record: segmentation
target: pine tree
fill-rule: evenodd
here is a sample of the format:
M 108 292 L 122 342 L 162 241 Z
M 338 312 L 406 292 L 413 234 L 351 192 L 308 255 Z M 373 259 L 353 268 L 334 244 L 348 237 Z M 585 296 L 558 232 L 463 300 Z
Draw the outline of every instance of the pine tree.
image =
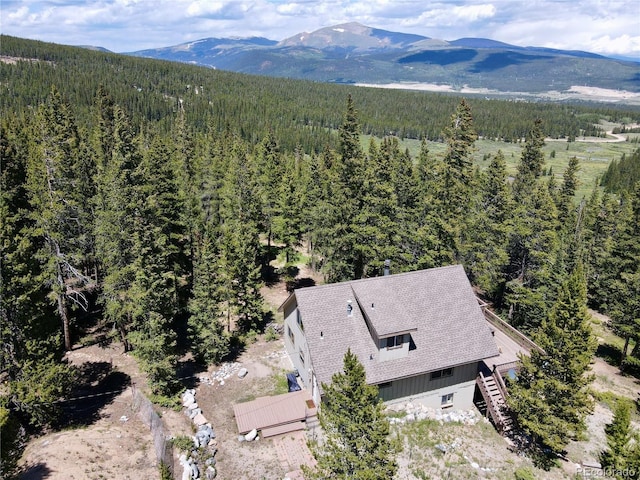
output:
M 325 257 L 324 269 L 330 282 L 349 280 L 363 277 L 365 265 L 362 251 L 358 251 L 357 247 L 362 240 L 357 231 L 355 217 L 364 205 L 365 160 L 360 143 L 360 129 L 354 104 L 349 94 L 342 125 L 339 130 L 339 158 L 331 163 L 332 177 L 336 180 L 328 188 L 328 207 L 325 214 L 327 229 L 328 241 L 326 246 L 323 250 Z
M 610 302 L 608 310 L 612 319 L 614 329 L 626 340 L 623 349 L 623 369 L 629 343 L 631 339 L 635 340 L 636 344 L 632 352 L 633 356 L 640 360 L 640 296 L 640 181 L 635 186 L 632 198 L 625 200 L 629 208 L 622 211 L 624 216 L 621 230 L 614 240 L 613 248 L 609 259 L 612 269 L 608 284 Z
M 358 200 L 362 192 L 362 188 L 364 179 L 364 156 L 360 142 L 360 127 L 357 113 L 354 102 L 350 94 L 348 95 L 346 109 L 344 114 L 343 121 L 339 129 L 340 142 L 338 151 L 341 159 L 340 171 L 342 183 L 349 191 L 349 197 Z
M 556 209 L 546 186 L 538 184 L 528 201 L 517 205 L 513 212 L 514 221 L 510 233 L 508 252 L 509 256 L 509 265 L 507 269 L 507 281 L 505 296 L 505 301 L 510 307 L 510 318 L 513 324 L 527 331 L 536 328 L 545 315 L 556 288 L 553 282 L 552 267 L 556 259 L 559 245 L 557 229 L 557 217 Z
M 329 167 L 331 162 L 325 159 L 330 158 L 331 152 L 325 150 L 322 154 L 313 155 L 310 160 L 308 166 L 308 185 L 306 191 L 306 198 L 305 207 L 303 210 L 303 219 L 307 226 L 305 234 L 308 244 L 308 252 L 311 258 L 311 268 L 317 272 L 318 253 L 321 253 L 327 245 L 327 235 L 324 233 L 329 230 L 328 219 L 329 216 L 327 212 L 330 208 L 329 187 L 331 180 L 329 176 L 332 172 Z
M 615 242 L 622 228 L 620 224 L 621 219 L 619 202 L 609 194 L 600 195 L 599 188 L 595 187 L 586 205 L 583 226 L 583 248 L 589 289 L 588 294 L 590 304 L 602 311 L 609 311 L 610 280 L 617 277 L 614 266 L 610 259 Z
M 83 199 L 78 196 L 81 190 L 77 180 L 80 150 L 80 138 L 68 105 L 64 103 L 60 93 L 53 87 L 48 102 L 39 108 L 35 127 L 38 140 L 29 158 L 27 181 L 27 187 L 34 220 L 35 234 L 41 236 L 44 242 L 37 255 L 43 266 L 43 281 L 50 286 L 51 300 L 56 304 L 58 315 L 62 322 L 65 349 L 70 350 L 72 346 L 70 327 L 71 323 L 71 304 L 87 310 L 89 305 L 85 288 L 91 280 L 82 273 L 83 253 L 81 248 L 83 235 L 88 228 L 79 222 L 88 218 L 81 213 Z
M 135 254 L 134 243 L 138 229 L 139 212 L 138 207 L 140 178 L 136 175 L 136 170 L 142 158 L 129 121 L 124 111 L 118 106 L 107 105 L 99 114 L 107 119 L 102 123 L 113 130 L 99 133 L 102 138 L 111 135 L 107 143 L 112 154 L 98 162 L 97 202 L 95 228 L 97 254 L 102 266 L 102 292 L 100 301 L 104 308 L 104 315 L 120 333 L 125 350 L 128 351 L 130 346 L 127 337 L 127 333 L 132 325 L 134 314 L 140 302 L 133 294 L 132 286 L 135 280 Z
M 263 317 L 263 301 L 260 293 L 261 281 L 261 249 L 258 226 L 260 211 L 259 189 L 255 181 L 249 158 L 243 146 L 237 141 L 229 154 L 229 166 L 222 190 L 223 197 L 221 235 L 221 273 L 222 297 L 227 306 L 227 319 L 233 314 L 238 316 L 238 327 L 244 332 L 258 329 Z
M 22 419 L 33 426 L 41 428 L 54 422 L 60 412 L 56 401 L 67 395 L 74 380 L 74 370 L 61 359 L 61 335 L 55 307 L 47 298 L 52 288 L 44 283 L 50 279 L 48 265 L 41 262 L 42 250 L 47 251 L 48 245 L 42 234 L 43 229 L 36 228 L 40 220 L 34 216 L 28 192 L 27 177 L 27 164 L 43 159 L 29 155 L 34 152 L 29 146 L 34 131 L 31 126 L 13 117 L 5 117 L 0 124 L 0 237 L 0 338 L 0 369 L 8 378 L 0 398 L 0 410 L 10 403 L 13 409 L 6 409 L 4 422 L 0 421 L 3 462 L 7 461 L 12 440 L 20 440 L 17 434 L 20 424 L 16 415 L 16 408 L 20 413 Z M 7 474 L 11 463 L 3 463 L 3 471 Z
M 313 453 L 318 463 L 314 470 L 303 467 L 307 479 L 333 479 L 386 480 L 394 477 L 398 467 L 395 458 L 400 449 L 399 442 L 389 438 L 390 425 L 383 412 L 384 406 L 378 395 L 378 388 L 366 383 L 364 367 L 349 349 L 345 355 L 343 371 L 333 375 L 331 384 L 322 386 L 325 393 L 319 416 L 324 435 L 321 445 L 312 445 Z
M 518 166 L 518 170 L 513 183 L 514 197 L 519 199 L 527 196 L 534 190 L 537 179 L 541 176 L 544 163 L 544 154 L 541 149 L 544 145 L 544 134 L 542 130 L 542 121 L 538 119 L 531 130 L 527 135 L 525 145 L 521 156 L 521 160 Z
M 219 263 L 219 255 L 216 248 L 215 241 L 207 231 L 197 249 L 197 257 L 194 268 L 193 295 L 189 302 L 189 311 L 190 315 L 188 321 L 189 336 L 191 343 L 191 349 L 197 359 L 207 364 L 218 363 L 229 353 L 230 339 L 221 321 L 222 315 L 220 306 L 221 302 Z
M 557 262 L 559 244 L 558 231 L 557 209 L 549 187 L 538 181 L 544 162 L 544 155 L 542 149 L 544 138 L 541 121 L 536 121 L 532 130 L 528 133 L 513 186 L 513 199 L 517 203 L 512 215 L 513 221 L 509 241 L 509 264 L 506 270 L 507 282 L 505 293 L 505 301 L 510 307 L 510 320 L 516 325 L 525 329 L 535 329 L 546 314 L 549 305 L 552 301 L 557 288 L 552 268 Z
M 442 203 L 442 212 L 448 219 L 452 219 L 460 213 L 464 214 L 468 209 L 473 176 L 473 160 L 472 156 L 474 144 L 478 137 L 473 124 L 473 116 L 469 105 L 464 98 L 457 107 L 450 120 L 450 124 L 444 129 L 443 134 L 444 139 L 447 144 L 447 150 L 444 157 L 443 185 L 439 193 Z
M 570 440 L 575 439 L 586 429 L 585 420 L 593 405 L 588 388 L 593 377 L 587 372 L 596 348 L 596 341 L 591 331 L 586 304 L 586 284 L 582 268 L 579 264 L 559 290 L 556 302 L 534 338 L 544 352 L 533 350 L 530 357 L 522 356 L 516 381 L 510 390 L 509 406 L 515 414 L 518 423 L 533 440 L 538 453 L 542 453 L 546 447 L 553 452 L 561 452 Z M 539 459 L 544 462 L 550 458 L 543 454 Z
M 136 196 L 140 199 L 137 206 L 137 221 L 135 236 L 134 255 L 138 258 L 144 257 L 145 266 L 143 270 L 147 277 L 152 279 L 148 308 L 172 319 L 184 311 L 186 304 L 186 295 L 183 290 L 188 272 L 188 234 L 183 215 L 185 208 L 185 201 L 179 182 L 178 166 L 172 145 L 157 135 L 150 140 L 150 144 L 136 170 L 137 183 Z
M 475 210 L 472 216 L 473 221 L 465 233 L 464 241 L 465 259 L 464 263 L 473 282 L 491 297 L 495 299 L 504 286 L 505 277 L 504 270 L 508 262 L 508 255 L 507 250 L 513 205 L 510 189 L 507 180 L 506 163 L 503 155 L 500 150 L 491 162 L 486 172 L 482 174 L 480 181 L 480 193 L 475 204 Z
M 303 228 L 302 219 L 304 206 L 306 201 L 304 197 L 302 172 L 300 162 L 301 160 L 291 157 L 287 157 L 283 162 L 283 171 L 277 191 L 275 191 L 278 215 L 273 219 L 273 229 L 276 239 L 284 244 L 285 263 L 288 264 L 290 260 L 295 254 L 295 250 L 300 244 L 302 240 Z
M 152 393 L 158 395 L 169 395 L 175 392 L 178 385 L 175 374 L 178 357 L 175 352 L 177 338 L 175 332 L 165 317 L 159 313 L 151 311 L 144 313 L 144 321 L 128 334 L 129 339 L 134 349 L 135 356 L 140 362 L 141 369 L 147 374 Z
M 222 229 L 222 257 L 221 261 L 222 271 L 223 298 L 227 301 L 227 315 L 235 314 L 238 318 L 237 326 L 241 332 L 257 331 L 260 327 L 263 317 L 263 302 L 260 291 L 261 284 L 260 247 L 258 231 L 254 225 L 241 222 L 237 220 L 227 220 Z
M 572 157 L 563 175 L 563 182 L 560 190 L 558 206 L 558 218 L 561 226 L 568 231 L 575 231 L 576 225 L 576 218 L 574 208 L 574 200 L 579 181 L 576 175 L 580 169 L 579 162 L 577 157 Z
M 399 239 L 398 234 L 399 229 L 397 221 L 399 207 L 393 177 L 395 158 L 399 153 L 397 149 L 392 146 L 390 140 L 384 138 L 382 146 L 379 150 L 372 139 L 364 175 L 364 189 L 362 197 L 362 205 L 353 218 L 353 228 L 355 235 L 359 240 L 354 246 L 359 268 L 358 274 L 365 277 L 376 276 L 382 274 L 384 259 L 393 259 L 397 257 Z
M 456 241 L 451 236 L 451 230 L 448 226 L 446 219 L 441 216 L 437 199 L 442 184 L 445 167 L 442 160 L 429 154 L 428 148 L 425 138 L 421 143 L 421 148 L 417 163 L 414 170 L 415 188 L 415 205 L 412 216 L 415 220 L 414 229 L 408 240 L 408 249 L 412 257 L 415 268 L 431 268 L 454 263 L 454 249 L 450 247 Z
M 136 228 L 133 233 L 133 281 L 129 290 L 130 298 L 137 300 L 131 311 L 132 329 L 128 336 L 134 348 L 134 353 L 141 361 L 142 367 L 149 375 L 150 384 L 154 393 L 168 395 L 176 385 L 175 370 L 177 364 L 175 322 L 186 306 L 183 301 L 184 296 L 181 292 L 187 272 L 186 229 L 182 221 L 184 203 L 178 183 L 179 175 L 173 162 L 175 158 L 170 145 L 162 138 L 156 136 L 150 139 L 149 146 L 134 173 L 137 179 L 135 192 L 138 203 L 136 207 Z
M 460 261 L 462 242 L 462 235 L 468 224 L 471 207 L 474 177 L 472 153 L 477 136 L 473 123 L 473 118 L 469 104 L 463 99 L 452 116 L 449 125 L 444 129 L 443 135 L 448 147 L 441 165 L 440 182 L 434 184 L 435 212 L 437 224 L 433 231 L 438 239 L 438 249 L 450 250 L 452 258 L 456 261 Z
M 631 450 L 629 445 L 632 438 L 632 432 L 630 419 L 631 409 L 631 404 L 626 401 L 618 401 L 615 407 L 613 421 L 605 426 L 607 449 L 600 454 L 600 460 L 603 467 L 622 471 L 631 465 L 628 465 Z
M 267 233 L 267 247 L 270 248 L 275 223 L 281 211 L 279 203 L 281 183 L 285 172 L 284 163 L 273 131 L 269 130 L 258 147 L 255 160 L 257 173 L 259 180 L 263 217 L 264 229 Z

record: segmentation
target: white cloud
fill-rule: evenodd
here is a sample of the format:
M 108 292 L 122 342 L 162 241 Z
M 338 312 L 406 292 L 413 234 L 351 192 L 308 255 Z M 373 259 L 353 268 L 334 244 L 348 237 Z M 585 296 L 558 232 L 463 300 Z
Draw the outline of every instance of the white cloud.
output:
M 607 35 L 594 39 L 586 50 L 608 54 L 615 54 L 619 52 L 623 52 L 640 57 L 640 35 L 635 36 L 633 37 L 627 34 L 626 34 L 613 38 Z
M 377 28 L 450 40 L 463 37 L 484 37 L 520 45 L 530 45 L 587 50 L 599 53 L 640 54 L 638 43 L 640 4 L 639 0 L 583 0 L 579 1 L 555 0 L 522 1 L 514 0 L 346 0 L 88 0 L 2 0 L 2 31 L 7 34 L 68 44 L 97 45 L 116 51 L 128 51 L 171 45 L 213 36 L 264 36 L 276 40 L 340 23 L 355 21 Z
M 22 6 L 15 11 L 9 13 L 8 18 L 12 21 L 20 21 L 26 19 L 29 14 L 29 10 L 26 6 Z
M 484 4 L 480 5 L 475 5 L 454 7 L 452 13 L 458 19 L 472 22 L 493 17 L 496 13 L 496 7 L 492 4 Z
M 220 2 L 215 2 L 202 0 L 192 2 L 188 7 L 186 11 L 189 16 L 196 17 L 220 12 L 224 6 L 224 3 Z

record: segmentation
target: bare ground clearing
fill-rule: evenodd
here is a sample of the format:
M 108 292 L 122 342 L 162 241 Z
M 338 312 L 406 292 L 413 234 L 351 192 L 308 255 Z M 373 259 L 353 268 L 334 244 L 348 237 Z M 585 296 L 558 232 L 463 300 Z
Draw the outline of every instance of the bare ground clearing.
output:
M 89 398 L 74 403 L 76 418 L 72 419 L 80 424 L 70 429 L 48 433 L 33 439 L 25 450 L 20 463 L 26 472 L 20 477 L 25 480 L 48 479 L 107 479 L 122 480 L 158 477 L 158 469 L 150 432 L 132 409 L 132 392 L 130 384 L 144 385 L 144 379 L 140 374 L 135 361 L 130 355 L 124 353 L 121 344 L 114 343 L 105 347 L 97 345 L 79 348 L 68 353 L 66 357 L 73 364 L 86 370 L 101 370 L 100 378 L 91 383 L 91 387 L 98 387 L 106 377 L 118 379 L 107 384 L 116 394 Z M 89 389 L 87 395 L 98 390 Z

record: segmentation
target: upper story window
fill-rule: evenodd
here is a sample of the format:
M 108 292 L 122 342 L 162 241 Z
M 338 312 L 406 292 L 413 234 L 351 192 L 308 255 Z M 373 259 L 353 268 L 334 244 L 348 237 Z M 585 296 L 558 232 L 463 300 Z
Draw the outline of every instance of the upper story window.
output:
M 452 376 L 453 372 L 453 368 L 448 368 L 440 370 L 432 372 L 431 372 L 430 376 L 431 380 L 438 379 L 443 377 L 447 377 Z
M 300 349 L 299 352 L 299 356 L 302 366 L 305 366 L 305 355 L 302 349 Z
M 295 346 L 295 337 L 294 333 L 291 328 L 287 324 L 287 333 L 290 340 L 293 345 Z
M 297 308 L 296 313 L 296 317 L 297 323 L 301 331 L 304 331 L 304 327 L 300 312 Z
M 383 338 L 381 341 L 381 347 L 389 349 L 398 348 L 402 346 L 404 342 L 404 335 L 397 335 L 391 337 Z

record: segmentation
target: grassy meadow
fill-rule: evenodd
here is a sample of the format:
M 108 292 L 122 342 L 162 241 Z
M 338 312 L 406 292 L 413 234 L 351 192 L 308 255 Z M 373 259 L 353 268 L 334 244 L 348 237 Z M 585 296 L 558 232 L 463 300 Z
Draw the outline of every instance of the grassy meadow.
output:
M 619 160 L 623 154 L 628 155 L 640 147 L 640 134 L 625 134 L 629 141 L 615 142 L 615 138 L 600 139 L 592 137 L 578 137 L 575 142 L 568 142 L 564 140 L 547 140 L 543 149 L 545 156 L 545 163 L 544 168 L 548 171 L 550 166 L 560 185 L 562 181 L 562 175 L 568 164 L 570 158 L 577 157 L 580 162 L 580 171 L 578 172 L 579 184 L 576 194 L 577 201 L 590 195 L 595 183 L 603 174 L 612 160 Z M 509 174 L 515 174 L 522 150 L 523 143 L 510 143 L 481 139 L 476 142 L 476 150 L 474 154 L 474 162 L 482 169 L 487 167 L 493 155 L 501 149 L 506 161 Z M 419 140 L 405 139 L 400 142 L 403 148 L 408 148 L 412 158 L 417 159 L 419 155 L 421 142 Z M 439 142 L 427 142 L 430 154 L 436 156 L 443 156 L 446 149 L 446 144 Z M 367 148 L 371 137 L 362 135 L 363 148 Z M 616 125 L 603 123 L 603 127 L 610 131 Z

